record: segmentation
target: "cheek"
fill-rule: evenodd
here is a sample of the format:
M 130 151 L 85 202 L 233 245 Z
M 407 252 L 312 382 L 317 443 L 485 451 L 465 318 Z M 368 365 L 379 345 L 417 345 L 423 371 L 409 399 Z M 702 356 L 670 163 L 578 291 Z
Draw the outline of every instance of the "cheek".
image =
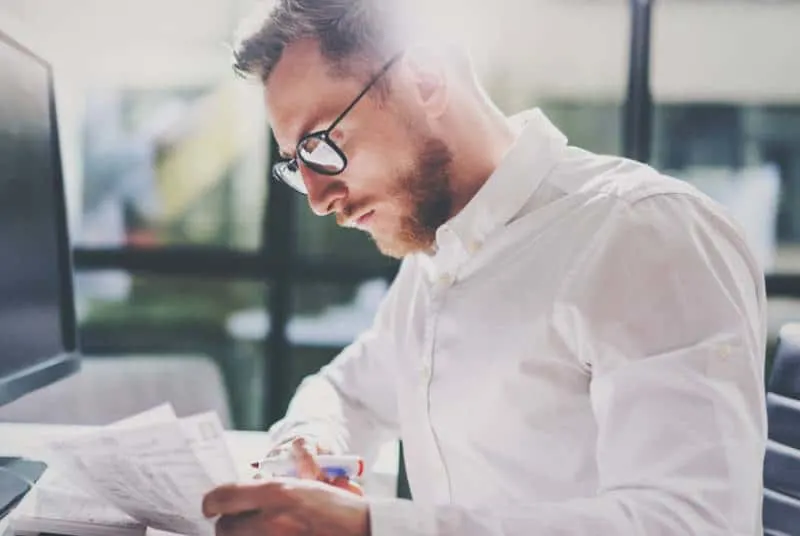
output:
M 352 193 L 373 196 L 390 195 L 397 191 L 401 176 L 405 175 L 405 158 L 400 154 L 384 147 L 376 146 L 370 150 L 366 148 L 354 154 L 348 165 L 350 173 L 345 179 Z
M 407 131 L 389 119 L 382 126 L 374 125 L 363 138 L 354 141 L 351 147 L 344 148 L 352 165 L 354 178 L 360 183 L 364 180 L 364 187 L 374 192 L 376 185 L 385 190 L 396 183 L 398 177 L 408 173 L 413 168 L 415 161 L 414 145 L 408 135 Z

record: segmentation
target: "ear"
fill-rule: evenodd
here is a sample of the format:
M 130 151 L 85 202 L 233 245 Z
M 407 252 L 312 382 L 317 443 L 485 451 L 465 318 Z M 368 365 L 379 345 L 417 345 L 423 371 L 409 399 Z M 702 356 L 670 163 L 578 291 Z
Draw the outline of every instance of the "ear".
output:
M 431 119 L 437 118 L 444 114 L 449 101 L 450 86 L 447 67 L 444 54 L 435 47 L 418 45 L 407 49 L 403 56 L 403 68 L 412 87 L 412 97 Z

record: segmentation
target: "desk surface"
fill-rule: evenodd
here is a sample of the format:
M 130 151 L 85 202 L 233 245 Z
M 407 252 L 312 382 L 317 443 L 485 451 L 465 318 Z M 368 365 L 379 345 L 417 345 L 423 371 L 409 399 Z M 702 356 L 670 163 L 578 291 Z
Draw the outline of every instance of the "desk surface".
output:
M 25 424 L 0 423 L 0 456 L 20 456 L 47 461 L 47 453 L 43 447 L 51 440 L 91 431 L 93 427 L 83 426 Z M 371 470 L 366 473 L 363 480 L 365 492 L 371 496 L 384 497 L 395 497 L 398 461 L 397 445 L 393 443 L 384 446 Z M 244 467 L 251 461 L 263 455 L 266 438 L 265 432 L 237 431 L 228 431 L 225 436 L 235 462 Z M 6 521 L 0 521 L 0 535 L 5 534 L 7 526 Z

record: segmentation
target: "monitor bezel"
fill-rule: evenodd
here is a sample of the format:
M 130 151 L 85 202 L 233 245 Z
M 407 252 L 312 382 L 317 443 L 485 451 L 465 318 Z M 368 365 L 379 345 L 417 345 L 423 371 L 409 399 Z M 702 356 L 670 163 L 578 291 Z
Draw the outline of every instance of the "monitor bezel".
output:
M 60 313 L 63 352 L 51 357 L 42 356 L 43 360 L 30 367 L 0 378 L 0 405 L 4 405 L 25 395 L 77 372 L 80 368 L 74 294 L 73 293 L 73 262 L 67 215 L 58 118 L 56 106 L 54 67 L 46 58 L 51 58 L 46 49 L 35 37 L 33 33 L 24 27 L 20 22 L 6 14 L 0 12 L 0 41 L 6 41 L 47 69 L 49 110 L 51 125 L 51 144 L 55 149 L 53 153 L 53 168 L 55 175 L 55 210 L 58 223 L 57 240 L 59 260 Z

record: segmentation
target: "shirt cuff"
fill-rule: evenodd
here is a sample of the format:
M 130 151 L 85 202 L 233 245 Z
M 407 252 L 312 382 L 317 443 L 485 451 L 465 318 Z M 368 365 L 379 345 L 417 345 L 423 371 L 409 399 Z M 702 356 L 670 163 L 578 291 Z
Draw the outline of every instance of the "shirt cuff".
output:
M 437 519 L 435 507 L 419 505 L 411 501 L 402 499 L 370 499 L 369 504 L 370 526 L 371 536 L 437 536 Z

